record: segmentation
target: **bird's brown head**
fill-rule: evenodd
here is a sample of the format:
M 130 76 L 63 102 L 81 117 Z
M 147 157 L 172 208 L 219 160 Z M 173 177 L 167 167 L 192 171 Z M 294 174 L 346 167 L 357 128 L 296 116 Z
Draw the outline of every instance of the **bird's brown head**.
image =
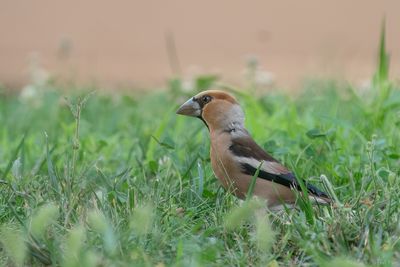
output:
M 181 105 L 176 113 L 182 115 L 190 116 L 200 118 L 207 126 L 211 130 L 225 127 L 228 124 L 237 121 L 242 123 L 244 120 L 244 115 L 235 97 L 226 92 L 218 90 L 207 90 L 209 91 L 204 91 L 194 96 Z

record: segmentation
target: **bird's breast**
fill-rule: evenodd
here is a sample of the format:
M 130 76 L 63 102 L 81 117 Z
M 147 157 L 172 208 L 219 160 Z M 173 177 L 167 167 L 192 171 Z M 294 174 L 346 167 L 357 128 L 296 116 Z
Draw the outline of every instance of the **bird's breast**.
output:
M 241 198 L 240 192 L 237 187 L 241 183 L 240 179 L 242 171 L 239 163 L 234 160 L 234 157 L 229 148 L 231 144 L 231 137 L 227 134 L 220 134 L 211 138 L 210 156 L 211 160 L 212 168 L 215 175 L 220 181 L 224 188 L 232 191 Z
M 238 161 L 236 157 L 229 148 L 232 144 L 231 137 L 227 134 L 221 134 L 219 135 L 211 135 L 211 142 L 210 155 L 212 167 L 215 175 L 220 181 L 224 188 L 234 193 L 238 198 L 245 198 L 252 178 L 252 176 L 243 172 L 240 161 Z M 257 178 L 254 190 L 254 195 L 261 197 L 268 200 L 268 205 L 272 206 L 278 204 L 283 200 L 285 202 L 294 202 L 295 196 L 288 186 L 286 187 L 267 180 Z

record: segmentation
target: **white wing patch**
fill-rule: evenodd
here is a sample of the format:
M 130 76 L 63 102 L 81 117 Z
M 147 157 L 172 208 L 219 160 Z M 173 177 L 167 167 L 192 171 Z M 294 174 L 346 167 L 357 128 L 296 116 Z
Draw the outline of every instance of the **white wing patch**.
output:
M 263 161 L 262 165 L 260 169 L 266 172 L 277 175 L 289 173 L 289 171 L 279 163 L 278 162 L 268 161 Z M 239 162 L 243 164 L 248 164 L 257 169 L 259 168 L 261 161 L 258 160 L 253 158 L 243 157 L 239 157 L 235 156 L 235 159 Z
M 316 196 L 312 195 L 309 194 L 309 198 L 312 203 L 316 203 L 320 204 L 325 205 L 329 204 L 331 201 L 329 199 Z

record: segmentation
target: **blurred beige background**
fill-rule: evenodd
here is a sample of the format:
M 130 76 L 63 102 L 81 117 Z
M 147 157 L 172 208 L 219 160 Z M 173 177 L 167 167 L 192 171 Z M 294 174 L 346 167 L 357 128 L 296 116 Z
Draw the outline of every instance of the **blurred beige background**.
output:
M 381 23 L 386 15 L 387 47 L 391 54 L 392 78 L 399 77 L 400 41 L 400 0 L 339 0 L 331 1 L 313 0 L 291 1 L 244 1 L 226 0 L 180 1 L 176 0 L 160 1 L 48 0 L 0 0 L 0 83 L 19 89 L 28 82 L 30 70 L 33 64 L 38 64 L 49 73 L 63 80 L 81 83 L 94 83 L 113 88 L 120 86 L 155 87 L 164 86 L 167 78 L 177 73 L 187 77 L 203 73 L 215 73 L 220 75 L 223 81 L 243 84 L 246 61 L 252 58 L 259 62 L 261 82 L 269 83 L 272 79 L 276 84 L 286 87 L 295 87 L 306 77 L 346 78 L 355 83 L 361 83 L 370 77 L 374 71 Z M 175 50 L 179 61 L 173 61 Z

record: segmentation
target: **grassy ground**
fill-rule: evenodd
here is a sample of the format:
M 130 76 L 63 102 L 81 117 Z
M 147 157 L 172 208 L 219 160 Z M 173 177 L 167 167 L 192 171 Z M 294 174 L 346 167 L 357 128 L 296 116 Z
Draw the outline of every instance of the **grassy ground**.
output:
M 400 90 L 388 81 L 386 55 L 382 49 L 380 64 L 371 87 L 361 92 L 349 86 L 331 82 L 309 83 L 301 94 L 295 97 L 272 93 L 256 97 L 249 90 L 236 94 L 246 113 L 248 128 L 258 143 L 302 177 L 327 190 L 338 200 L 334 207 L 311 207 L 306 203 L 297 209 L 274 213 L 263 213 L 262 203 L 254 200 L 241 204 L 219 186 L 210 169 L 208 132 L 200 121 L 174 115 L 177 106 L 195 92 L 185 93 L 180 90 L 179 81 L 172 81 L 170 91 L 133 96 L 120 94 L 110 95 L 99 93 L 86 94 L 62 93 L 48 84 L 35 87 L 35 94 L 22 97 L 0 93 L 0 241 L 0 264 L 6 266 L 39 266 L 52 263 L 63 266 L 358 266 L 388 266 L 400 264 L 400 168 Z M 199 91 L 213 79 L 203 78 L 196 83 Z

